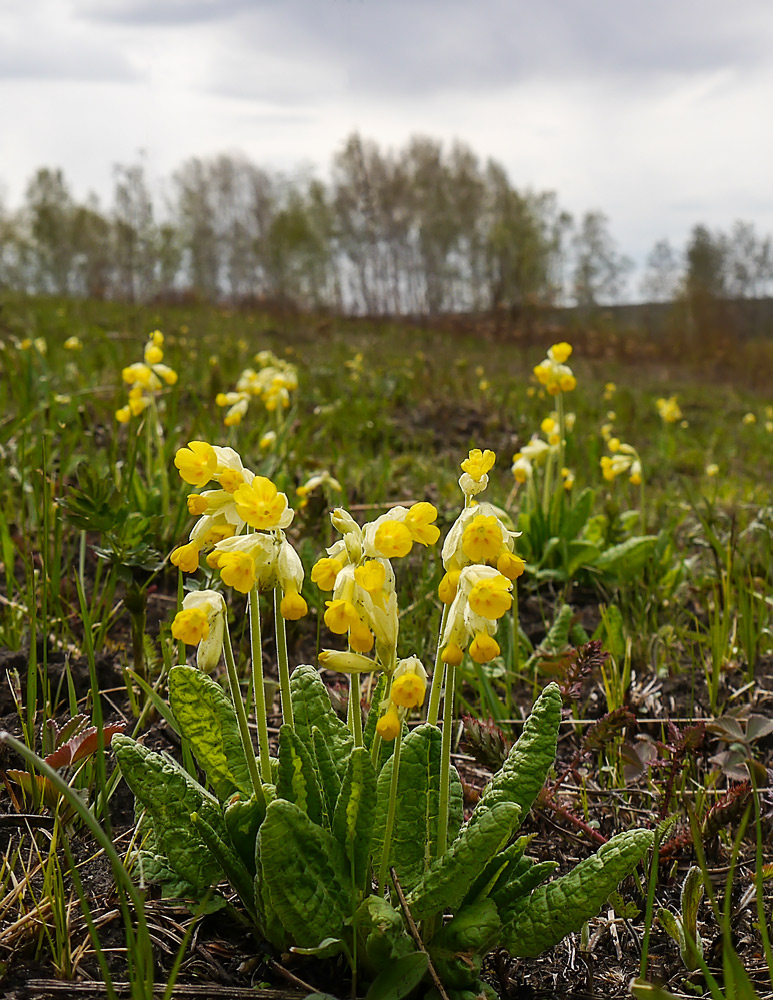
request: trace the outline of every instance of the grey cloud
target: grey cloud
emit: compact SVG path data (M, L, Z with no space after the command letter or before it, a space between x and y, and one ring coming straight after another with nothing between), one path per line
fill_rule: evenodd
M22 42L12 43L0 37L0 79L50 80L55 79L94 82L129 82L139 78L137 73L126 59L117 52L89 44L72 43L64 44L61 39L48 38L26 39Z

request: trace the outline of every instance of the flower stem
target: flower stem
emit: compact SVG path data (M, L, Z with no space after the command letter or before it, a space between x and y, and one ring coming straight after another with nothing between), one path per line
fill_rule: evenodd
M259 739L260 761L261 775L266 782L270 782L271 774L265 695L258 593L256 588L251 588L249 595L249 611L253 690Z
M396 811L397 792L402 736L402 724L396 738L392 762L392 769L388 807L381 861L379 869L377 894L382 897L386 878L387 870L389 866L389 858Z
M444 604L440 624L435 661L431 685L427 716L427 723L437 725L441 687L443 679L444 665L441 659L441 641L448 617L449 605Z
M263 792L261 778L256 762L254 749L249 731L247 717L235 663L228 626L226 622L224 630L224 644L223 648L230 688L237 718L241 740L254 790L259 801L263 800Z
M442 856L447 848L448 819L450 792L450 765L451 741L453 725L453 711L456 665L448 664L446 668L446 676L443 717L438 817L437 856Z
M294 728L294 723L290 685L290 677L285 620L280 611L280 605L282 597L282 591L280 587L274 587L274 611L279 679L280 681L282 718L284 723Z
M363 747L362 715L361 706L361 696L359 674L352 672L349 676L349 724L354 740L354 748Z

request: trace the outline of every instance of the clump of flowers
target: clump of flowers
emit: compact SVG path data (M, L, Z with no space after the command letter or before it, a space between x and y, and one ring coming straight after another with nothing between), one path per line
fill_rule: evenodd
M634 485L642 485L642 464L636 449L631 445L622 442L616 437L610 436L607 440L607 444L610 454L602 456L600 460L600 465L603 477L607 482L612 482L618 477L624 474L628 476L629 482Z
M152 402L156 394L165 386L172 386L176 384L178 376L175 370L163 363L164 354L163 349L164 337L160 330L155 330L150 335L143 352L143 361L125 367L122 371L122 380L129 386L128 403L116 411L115 416L120 423L128 423L132 416L139 416Z
M683 418L682 412L677 400L677 395L666 398L661 397L656 400L656 407L659 415L664 423L675 423L680 422Z
M294 365L275 356L271 351L265 350L256 354L254 360L259 368L246 368L241 374L233 391L217 394L216 403L220 408L227 408L224 419L225 426L229 427L239 425L247 412L251 401L258 399L269 413L275 413L289 408L292 392L298 388L297 370Z
M566 342L560 342L549 348L546 359L539 363L533 370L538 381L550 395L554 396L574 390L578 382L571 369L566 363L572 352L572 346Z

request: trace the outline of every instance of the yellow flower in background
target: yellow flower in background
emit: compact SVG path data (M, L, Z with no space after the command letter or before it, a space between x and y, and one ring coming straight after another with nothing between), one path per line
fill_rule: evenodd
M611 400L617 391L617 387L615 383L610 381L605 384L603 394L603 399L607 401Z
M552 346L548 351L548 355L549 359L559 364L565 363L572 354L572 346L567 342L561 342Z
M564 467L561 471L564 489L568 491L573 488L575 481L574 473L568 468Z
M716 477L719 473L719 465L715 463L711 463L706 466L705 471L706 475L710 477Z
M748 412L743 416L742 421L743 425L747 426L755 424L757 420L756 415L752 412Z
M475 448L470 451L467 459L461 461L461 469L477 481L481 479L483 475L487 474L495 464L496 456L492 450L488 449L481 451L481 449Z
M678 423L682 418L682 412L677 400L677 395L666 398L658 398L656 401L656 408L662 420L666 423Z
M64 348L69 351L77 351L82 350L83 344L79 337L73 334L64 341Z
M566 342L561 342L552 346L547 353L547 358L538 364L533 370L534 374L539 382L549 394L554 396L562 392L568 392L573 390L577 383L572 371L565 363L572 354L572 346Z

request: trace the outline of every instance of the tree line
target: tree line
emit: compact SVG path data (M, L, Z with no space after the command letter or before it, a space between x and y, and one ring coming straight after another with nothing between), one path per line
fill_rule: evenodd
M586 307L619 302L630 294L631 261L619 251L604 213L590 210L577 220L560 207L556 194L515 188L502 166L493 160L482 163L469 147L458 141L447 147L431 137L413 137L401 150L388 151L354 133L334 156L328 183L306 174L289 177L268 171L237 155L189 159L174 173L161 194L152 190L143 163L115 167L112 203L104 207L94 195L78 203L61 169L40 168L28 183L22 206L12 210L0 203L0 288L43 294L105 298L142 302L190 294L217 301L273 300L302 308L371 314L427 314L567 305ZM751 223L738 222L727 235L696 225L683 252L659 241L649 255L640 291L650 301L667 301L688 295L751 298L769 295L773 281L773 255L769 238L759 236Z

